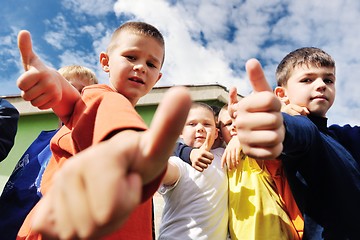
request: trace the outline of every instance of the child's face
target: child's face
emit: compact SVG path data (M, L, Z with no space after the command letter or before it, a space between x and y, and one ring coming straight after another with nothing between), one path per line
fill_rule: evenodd
M226 144L228 144L232 137L237 135L237 133L235 127L228 111L224 109L222 109L219 114L219 119L218 117L219 123L219 125L222 136Z
M293 73L289 79L286 86L275 90L276 95L286 104L295 104L302 107L306 107L310 112L313 115L325 117L327 112L332 105L335 99L335 69L331 67L321 67L309 66L303 65L305 66L296 66L293 71Z
M212 114L211 110L200 107L191 108L188 115L184 128L180 137L182 138L185 144L194 148L198 148L202 146L205 141L208 132L210 132L212 141L210 144L212 146L218 134L213 113Z
M100 61L103 67L104 71L109 72L111 87L128 98L134 106L140 98L148 93L161 77L160 71L164 52L163 46L154 39L137 34L125 30L119 34L116 40L116 46L107 54L103 55L103 57L108 57L108 61L103 62L104 58L100 55Z

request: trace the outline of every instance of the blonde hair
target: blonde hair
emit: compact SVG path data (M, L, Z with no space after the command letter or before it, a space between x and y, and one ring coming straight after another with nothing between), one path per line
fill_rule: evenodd
M87 86L88 85L97 84L98 82L98 80L94 72L90 69L86 67L78 65L68 65L70 66L65 66L60 68L58 71L65 79L77 79L81 80L86 79L88 82Z
M331 67L335 68L335 62L331 56L327 53L321 49L313 47L303 47L305 48L300 48L293 51L286 55L277 67L276 72L277 86L286 86L287 82L291 75L295 67L298 66L306 65L307 67L311 66L320 67Z

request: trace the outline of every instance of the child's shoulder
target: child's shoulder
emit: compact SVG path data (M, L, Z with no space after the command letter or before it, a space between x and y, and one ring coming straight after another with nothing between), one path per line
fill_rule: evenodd
M333 134L339 138L350 140L348 141L360 140L360 126L354 125L356 126L352 126L348 124L342 126L335 124L334 124L329 127L329 131Z
M225 150L225 148L223 147L219 147L217 148L209 150L213 153L215 157L217 157L221 159L222 156Z
M91 85L84 88L82 92L82 98L84 102L88 102L97 101L95 102L109 101L114 102L115 105L127 104L131 106L132 108L132 105L128 99L124 96L121 94L117 92L109 86L105 84L94 84L96 85Z

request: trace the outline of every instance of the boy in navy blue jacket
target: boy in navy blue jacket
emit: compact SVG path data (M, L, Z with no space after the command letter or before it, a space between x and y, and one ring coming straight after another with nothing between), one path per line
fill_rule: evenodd
M277 69L277 75L278 86L275 90L276 97L267 83L259 62L253 59L247 62L246 67L254 92L238 103L235 98L231 100L231 113L236 119L235 123L238 131L238 137L243 147L244 153L258 159L273 159L278 158L282 160L293 194L304 217L304 239L358 239L358 234L360 209L359 205L360 199L360 148L356 147L360 140L360 127L342 126L334 125L327 127L326 113L333 104L335 97L335 62L327 53L317 48L301 48L290 53L282 60ZM305 116L292 116L280 112L282 105L298 106L308 110L309 114Z

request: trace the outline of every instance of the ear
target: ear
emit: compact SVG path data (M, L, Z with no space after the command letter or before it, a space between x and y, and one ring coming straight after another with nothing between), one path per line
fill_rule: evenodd
M103 52L101 52L100 55L99 60L102 68L104 72L109 72L109 57L107 53Z
M158 78L156 82L157 83L160 79L162 77L162 73L160 71L159 73Z
M219 130L216 126L215 128L216 132L215 130L214 143L216 139L217 139L219 135Z
M276 87L274 91L275 95L280 99L280 101L286 104L289 104L289 100L287 95L286 93L286 89L283 87Z

